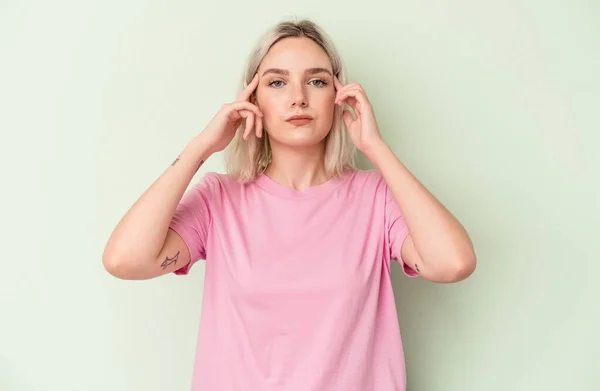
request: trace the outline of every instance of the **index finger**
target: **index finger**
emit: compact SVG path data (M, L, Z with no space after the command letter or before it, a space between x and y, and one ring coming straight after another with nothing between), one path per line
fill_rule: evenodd
M258 85L258 73L257 73L249 84L242 90L238 96L238 101L247 101L254 91Z
M343 86L342 84L337 77L338 76L334 76L334 85L336 89L337 90L341 90L339 89L343 88Z

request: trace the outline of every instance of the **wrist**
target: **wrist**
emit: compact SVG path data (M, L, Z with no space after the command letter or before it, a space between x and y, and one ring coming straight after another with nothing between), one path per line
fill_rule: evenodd
M198 165L200 165L204 162L213 154L210 149L210 145L200 134L192 139L185 148L182 154L182 156L185 154Z
M379 140L379 141L373 144L363 151L363 153L372 164L378 169L378 166L382 158L384 158L386 153L389 153L391 150L387 144L383 140Z

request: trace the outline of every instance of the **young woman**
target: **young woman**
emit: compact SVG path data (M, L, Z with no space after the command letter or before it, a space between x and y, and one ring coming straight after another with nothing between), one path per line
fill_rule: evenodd
M241 92L235 102L224 104L204 130L191 141L174 162L139 199L114 229L103 255L103 264L112 275L124 279L147 279L170 273L185 275L197 260L207 261L201 321L192 389L206 391L272 390L283 391L400 391L405 389L405 364L390 275L391 260L398 262L407 276L443 283L461 281L475 269L475 256L471 240L459 222L407 169L382 139L369 99L359 83L346 83L342 61L324 32L311 21L281 22L263 37L249 59ZM198 169L211 156L227 147L228 174L208 173L186 193L186 189ZM376 167L372 170L357 170L352 162L356 148Z

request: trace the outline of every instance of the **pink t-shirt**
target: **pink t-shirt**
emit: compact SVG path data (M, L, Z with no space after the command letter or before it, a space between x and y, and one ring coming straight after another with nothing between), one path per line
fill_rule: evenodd
M204 293L192 391L405 391L405 361L390 276L390 260L401 262L405 275L416 278L417 273L401 260L401 247L408 231L398 207L380 173L375 170L352 170L343 176L304 190L297 190L281 185L263 174L251 184L243 185L224 174L208 173L185 194L172 220L171 228L180 234L188 246L191 256L191 264L178 270L175 274L187 274L194 263L201 259L206 260Z

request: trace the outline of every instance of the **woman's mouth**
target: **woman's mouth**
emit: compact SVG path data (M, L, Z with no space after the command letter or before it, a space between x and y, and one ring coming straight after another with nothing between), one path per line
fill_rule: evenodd
M306 115L296 115L288 118L286 121L296 126L300 126L305 125L312 121L314 119L310 116Z

